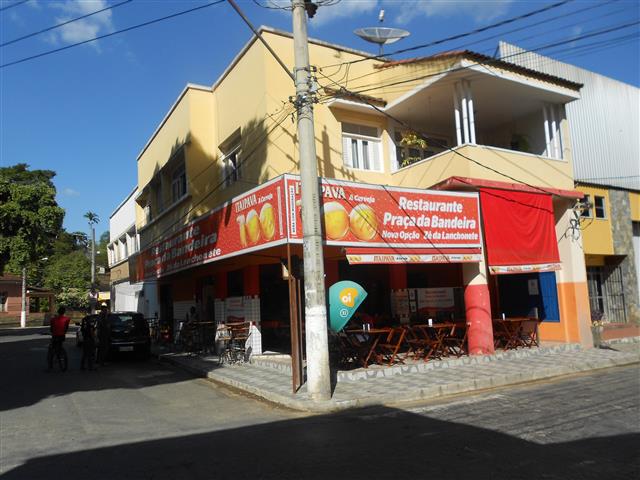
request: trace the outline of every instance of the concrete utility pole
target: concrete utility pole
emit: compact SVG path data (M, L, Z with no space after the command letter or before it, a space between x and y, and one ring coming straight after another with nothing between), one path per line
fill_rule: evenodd
M21 328L25 328L26 326L27 312L26 307L27 309L26 292L26 267L23 266L22 271L22 290L21 307L21 311L20 324Z
M320 209L319 181L317 171L313 114L314 92L311 90L305 0L292 0L293 28L295 63L294 71L296 90L297 123L299 142L303 236L306 347L307 373L307 389L313 400L328 400L331 395L326 302Z
M95 293L94 292L95 284L95 229L94 225L98 223L99 219L98 215L92 212L88 212L83 216L87 219L91 229L91 294ZM90 300L91 314L95 313L95 302Z

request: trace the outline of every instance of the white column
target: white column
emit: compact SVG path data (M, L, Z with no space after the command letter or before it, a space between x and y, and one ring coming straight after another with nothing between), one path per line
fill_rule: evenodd
M473 98L469 82L464 80L465 92L468 99L468 113L469 121L470 141L472 144L476 144L475 119L474 118L474 105Z
M466 95L460 83L457 84L460 91L461 97L463 127L464 139L464 143L469 143L469 138L468 115L468 108Z
M558 128L555 111L555 106L550 104L549 108L551 119L551 128L553 148L553 153L552 157L558 159L559 155Z
M546 147L546 153L545 151L546 156L550 157L552 156L551 147L550 135L549 128L549 120L548 116L547 105L543 104L544 125L543 123L545 137Z
M460 101L458 93L457 84L454 84L453 89L454 114L455 118L457 144L458 145L462 145L462 135L460 113Z

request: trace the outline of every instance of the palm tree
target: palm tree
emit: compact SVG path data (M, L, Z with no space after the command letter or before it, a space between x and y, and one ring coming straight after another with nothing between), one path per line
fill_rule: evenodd
M95 286L95 232L94 225L100 222L99 216L93 212L89 211L83 215L87 220L91 229L91 234L92 238L91 245L91 289L93 290ZM92 306L92 310L95 308Z

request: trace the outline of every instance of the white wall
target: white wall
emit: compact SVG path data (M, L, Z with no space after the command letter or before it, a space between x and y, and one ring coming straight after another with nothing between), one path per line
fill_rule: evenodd
M109 222L110 242L117 240L120 236L129 230L131 226L135 224L135 197L137 193L137 187L128 196L114 211L111 215Z

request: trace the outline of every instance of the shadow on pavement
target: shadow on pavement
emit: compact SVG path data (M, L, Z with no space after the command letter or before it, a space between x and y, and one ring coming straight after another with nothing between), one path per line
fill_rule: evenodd
M2 479L51 478L51 472L64 472L64 479L272 479L466 479L520 479L541 478L566 479L639 478L640 470L637 451L640 435L632 434L543 445L489 430L430 418L391 408L376 408L277 422L249 427L86 450L71 453L35 458L3 475Z
M32 332L33 338L29 339L23 336L9 340L5 337L0 344L0 412L30 406L46 398L64 395L75 392L115 389L136 389L148 386L179 382L193 378L193 376L179 370L159 367L154 359L143 361L131 355L110 359L110 364L95 371L80 371L81 349L75 346L75 339L68 335L64 345L69 357L68 371L60 372L55 365L53 372L46 372L46 357L50 336ZM164 369L163 375L153 375L153 370Z

